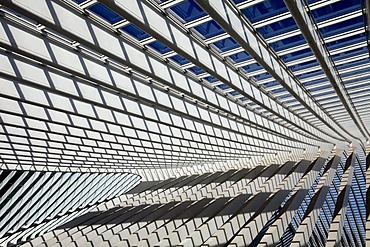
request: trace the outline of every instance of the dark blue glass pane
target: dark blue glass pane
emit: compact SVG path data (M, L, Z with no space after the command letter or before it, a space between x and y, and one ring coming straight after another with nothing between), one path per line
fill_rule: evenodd
M240 93L236 91L233 91L229 93L234 96L236 95L239 95Z
M266 88L279 85L280 84L276 81L271 81L273 82L269 82L262 85L266 87Z
M226 38L228 39L225 39L218 41L214 43L213 44L222 52L226 51L239 47L239 45L235 40L231 38Z
M328 89L332 89L334 88L330 85L324 85L322 86L316 87L312 89L307 90L312 93L316 92L317 91ZM327 93L326 91L325 93Z
M332 57L334 61L342 60L348 58L359 55L363 54L367 54L369 52L367 47L363 47L350 51L344 52L340 54L334 55Z
M295 103L297 104L291 105L293 107L301 105L294 97L293 99L285 101L288 105L289 104Z
M209 77L205 77L204 79L211 83L219 81L218 79L212 76L207 76Z
M352 70L349 71L344 73L340 73L340 74L344 81L346 79L345 77L351 76L353 75L364 74L368 73L370 76L370 66L368 66L368 67L360 69L356 69Z
M353 18L348 20L331 25L320 29L320 30L324 37L332 36L333 35L339 34L345 31L349 31L354 29L356 28L363 27L363 17L361 16L359 17Z
M126 32L135 37L136 39L141 40L145 39L149 37L150 37L150 35L143 31L133 24L131 24L122 28L121 29Z
M197 66L195 66L190 68L188 69L197 75L206 72L204 70Z
M230 56L229 57L236 63L243 61L245 61L249 59L251 59L251 57L245 52L239 52L241 53L234 54Z
M242 100L240 101L245 101L249 98L243 97L238 99Z
M271 91L273 92L272 93L276 94L279 93L287 91L284 89L286 88L281 87L283 88L279 88Z
M326 43L327 48L328 46L329 51L334 50L339 48L348 46L354 44L362 42L366 42L366 36L365 32L360 34L346 38L338 40L332 42Z
M212 37L213 37L222 33L224 33L224 31L216 22L212 20L195 27L194 28L206 39Z
M242 10L243 14L252 22L257 22L277 15L288 11L287 7L285 5L283 0L267 0L263 2Z
M159 52L163 54L171 51L171 49L166 46L162 43L158 41L155 41L147 45Z
M317 70L319 71L314 71L299 75L297 77L299 80L304 79L310 77L317 76L323 74L323 71L321 70Z
M361 7L360 1L356 0L347 0L345 1L339 1L330 5L325 6L312 11L312 13L316 20L318 22L326 20L348 13L355 11L360 9Z
M325 96L331 93L329 92L323 92L321 93L317 93L316 92L315 97L320 97ZM334 89L333 90L334 92Z
M333 36L337 34L355 30L355 29L362 28L363 28L363 23L359 22L358 21L362 19L360 18L355 18L358 20L356 21L350 20L349 22L345 21L343 21L347 23L347 25L338 25L337 28L331 27L332 28L328 27L328 28L324 30L326 32L322 34L324 35L322 36L327 37Z
M248 72L251 72L256 71L262 69L262 67L257 63L253 63L253 64L242 67L242 68Z
M289 62L302 58L310 56L314 55L313 54L310 48L306 48L306 49L301 50L285 55L281 56L282 60L285 62Z
M236 4L238 4L245 1L246 0L234 0L232 1Z
M367 87L370 83L370 75L364 75L355 79L349 80L347 80L345 84L349 85L346 88L348 89L346 90L359 88L363 87ZM349 84L355 83L359 81L366 81L366 83L360 85L350 86Z
M224 84L223 84L216 86L223 90L229 89L230 87Z
M308 86L317 84L321 82L327 82L327 78L325 77L324 77L320 79L311 80L307 82L304 83L304 86Z
M87 0L72 0L75 2L79 4L86 1Z
M303 63L296 65L291 66L289 67L292 71L296 71L308 68L315 66L319 65L317 64L319 63L315 60L313 61L311 61Z
M206 15L205 11L194 2L194 0L190 0L183 2L171 8L172 12L173 11L186 22L188 22L197 19Z
M340 70L345 69L356 66L367 64L370 62L370 59L368 58L364 58L366 59L363 59L353 62L342 64L337 66L337 69Z
M124 18L120 16L116 13L104 5L100 3L99 3L87 8L90 10L101 17L106 20L112 24L117 22L123 20Z
M276 51L279 51L291 48L305 43L307 42L305 40L302 34L291 37L278 41L271 43L270 44L272 48Z
M183 65L189 63L189 61L183 57L179 55L176 55L170 58L171 59L181 65Z
M286 94L284 94L278 97L281 99L284 99L292 96L288 93Z
M271 78L270 74L266 72L266 73L259 74L254 76L253 77L258 80L264 80L270 78Z
M258 29L258 30L262 35L265 39L289 32L294 30L298 29L298 28L293 18L290 18L277 22L271 24Z

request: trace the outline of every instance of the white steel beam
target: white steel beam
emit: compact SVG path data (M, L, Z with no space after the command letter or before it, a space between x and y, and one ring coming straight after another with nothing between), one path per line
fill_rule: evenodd
M338 246L340 243L343 234L344 220L349 202L349 195L352 183L354 173L354 169L356 154L352 153L347 159L344 169L342 179L341 181L337 199L335 206L335 210L333 215L333 219L330 225L330 228L327 240L326 246Z

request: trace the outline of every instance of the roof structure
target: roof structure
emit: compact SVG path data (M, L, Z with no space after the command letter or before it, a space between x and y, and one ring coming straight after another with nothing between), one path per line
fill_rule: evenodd
M158 209L172 208L172 217L178 220L188 216L175 217L182 206L192 211L204 207L207 217L217 222L225 213L208 215L217 205L227 211L229 201L243 200L243 209L233 209L231 217L220 226L209 223L207 227L216 230L199 243L207 246L238 245L321 245L366 246L365 222L369 213L365 209L369 156L370 118L370 2L366 0L162 0L5 0L0 2L0 190L3 195L0 204L0 244L8 245L24 243L36 245L47 241L63 243L58 227L72 221L63 233L77 230L88 212L103 211L102 215L88 215L94 220L121 207L135 206L133 216L142 210L136 202L159 203ZM145 245L142 239L155 239L150 235L134 240L132 233L140 230L148 232L149 226L134 226L124 240L132 246ZM235 224L240 213L246 222L233 228L225 239L219 236L228 224ZM193 234L179 235L176 244L198 244ZM155 210L148 210L146 222L161 220L165 213L149 217ZM264 198L264 206L258 209L255 198ZM157 244L171 247L173 243L157 239ZM122 244L123 239L111 241L111 245ZM239 199L241 195L252 194L251 198ZM127 211L119 209L111 215L120 214ZM194 231L205 226L195 224ZM242 238L250 230L250 239ZM170 204L172 199L183 206ZM41 237L46 231L53 234ZM141 185L129 193L140 181ZM205 197L215 201L204 202ZM278 176L283 170L286 177ZM82 243L71 237L75 244ZM256 213L247 217L249 211ZM134 223L129 220L122 225Z

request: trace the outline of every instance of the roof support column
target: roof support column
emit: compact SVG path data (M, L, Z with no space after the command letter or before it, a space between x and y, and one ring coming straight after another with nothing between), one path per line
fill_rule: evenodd
M370 34L370 0L366 0L366 8L367 24L366 31L369 36L367 36L367 43L369 50L369 56L370 54L370 39L369 41L370 37L369 38Z
M370 168L369 170L370 164L370 154L368 154L366 160L366 189L366 212L366 242L370 241ZM369 148L369 145L368 146Z
M355 157L356 157L353 152L352 154L347 160L345 166L343 175L340 186L340 192L338 196L333 217L333 220L330 226L330 228L326 246L338 246L341 240L347 208L350 190L351 188L354 171Z
M281 209L279 214L276 219L269 228L263 237L260 242L261 246L267 246L276 245L279 241L282 236L283 236L284 232L292 221L295 214L307 194L312 186L321 168L325 163L325 158L320 158L313 162L304 176L300 180L296 186L293 193L294 193L291 197L286 203L284 207ZM337 162L340 156L336 156L332 159L336 158L335 162ZM327 165L330 166L330 164Z
M294 238L292 242L292 246L301 246L305 244L303 243L308 243L320 214L321 209L324 203L329 190L340 160L340 156L336 154L327 165L324 173L319 182L314 195L306 211L304 219L297 230Z

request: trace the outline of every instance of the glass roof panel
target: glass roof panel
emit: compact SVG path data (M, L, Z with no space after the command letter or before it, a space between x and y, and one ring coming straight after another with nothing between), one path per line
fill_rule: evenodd
M236 54L234 54L230 56L229 57L236 63L248 60L248 59L252 59L250 55L244 51L242 52L240 52Z
M275 51L279 51L291 48L305 43L307 42L305 40L302 34L298 35L283 39L282 40L270 43L271 47L273 47Z
M356 75L364 73L369 73L370 75L370 66L368 66L368 67L360 69L353 69L347 72L341 73L340 74L343 78L344 79L349 76Z
M222 52L237 48L239 45L234 39L230 38L226 38L226 39L221 40L214 43L212 44L214 45Z
M315 94L313 95L318 98L322 96L324 96L330 94L335 90L333 88L332 91L328 91L319 93L319 92Z
M329 89L333 89L332 85L328 83L328 84L317 87L311 88L313 89L308 89L308 91L312 93L315 92L322 90Z
M347 86L347 90L352 89L350 90L364 87L368 87L370 84L370 75L366 76L361 77L361 80L367 81L366 82L359 84L351 86L350 84L352 84L358 81L359 80L358 78L350 80L345 81L345 83Z
M197 31L206 39L216 36L220 34L224 33L224 31L216 22L212 20L199 25L193 28Z
M269 18L288 11L288 10L283 0L267 0L252 6L248 8L242 10L243 13L252 23L264 20L264 19Z
M307 78L316 76L324 74L323 73L323 71L321 70L318 70L310 72L304 74L298 75L297 76L298 79L300 80L305 79Z
M104 5L100 3L98 3L88 8L90 10L94 13L96 14L107 21L112 24L122 20L125 19Z
M305 69L319 65L318 64L318 63L315 59L314 61L310 61L296 65L291 66L289 67L293 72L296 71L300 70Z
M263 86L267 88L274 86L276 86L280 84L276 81L271 81L273 82L264 83Z
M370 62L369 58L363 58L365 59L361 59L353 62L346 63L336 66L339 71L343 69L351 68L351 67L360 65L367 64Z
M183 57L179 55L176 55L169 58L181 65L183 65L189 63L189 61Z
M368 50L366 46L359 48L354 50L341 53L336 55L332 55L331 57L332 57L334 61L343 60L341 59L349 58L362 54L368 54Z
M240 93L236 91L232 91L228 93L232 95L235 96L240 94Z
M133 24L129 24L131 25L126 26L120 29L126 32L134 37L139 40L142 40L147 38L151 36Z
M293 99L287 100L285 102L286 104L292 104L291 106L291 107L300 106L301 105L295 98L291 98ZM291 103L296 103L294 104Z
M200 74L205 73L205 71L199 67L198 66L195 66L190 68L188 69L197 75Z
M281 99L283 99L291 97L291 94L287 93L285 94L284 94L278 97Z
M243 67L242 68L248 72L251 72L263 69L261 65L258 63L254 63Z
M187 0L189 1L185 1L171 8L170 9L174 12L181 18L186 22L189 22L207 15L205 11L200 7L196 4L194 0Z
M312 68L312 70L318 69L318 62L314 59L316 58L312 58L312 60L306 62L298 63L293 64L288 66L288 68L292 70L293 72L297 72L299 75L302 69L303 70L307 69Z
M224 84L223 84L216 86L223 90L229 89L230 87Z
M316 20L318 22L339 16L348 13L352 12L361 8L360 3L360 1L356 0L347 0L345 1L339 1L329 5L313 10L312 9L312 13Z
M366 37L365 33L361 33L361 34L356 35L348 38L342 39L335 41L327 43L326 44L329 50L334 50L339 48L344 47L362 42L366 42Z
M286 19L276 22L273 23L257 29L262 35L265 39L266 39L282 34L298 29L298 28L293 18L292 17L287 19Z
M267 72L253 76L255 79L260 80L264 80L272 77L271 76L268 72Z
M218 79L212 76L207 76L209 77L205 77L204 79L211 83L219 81Z
M324 38L327 37L334 35L340 34L346 31L352 30L361 27L363 27L363 17L361 16L354 18L337 23L326 27L320 28L320 32L321 32Z
M246 0L234 0L232 1L236 4L238 4L245 1Z
M329 80L325 77L322 77L324 78L310 80L310 81L303 83L304 86L308 86L317 84L322 82L326 82Z
M289 62L302 58L310 56L313 56L313 54L310 48L308 48L294 52L291 53L286 55L281 56L282 60L285 62Z
M171 51L172 50L159 41L155 41L147 45L159 52L163 54Z
M278 93L285 92L286 91L285 88L281 87L282 88L275 89L271 91L271 92L275 94Z

